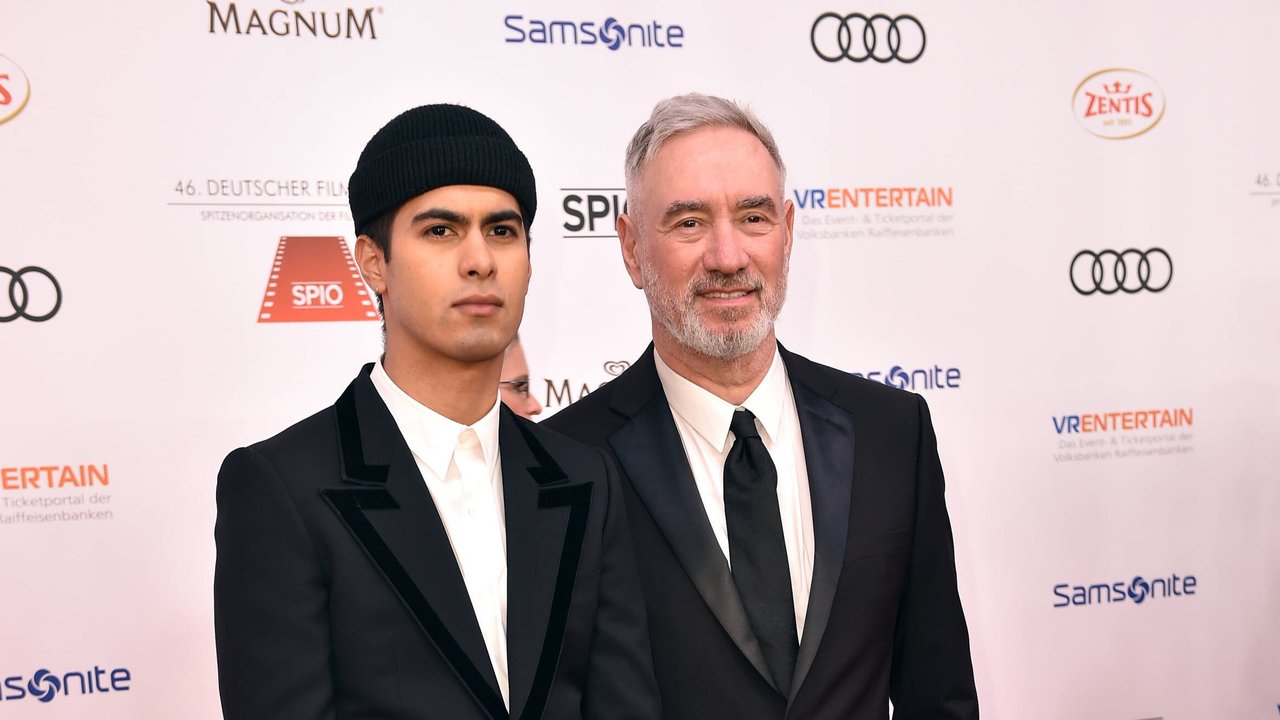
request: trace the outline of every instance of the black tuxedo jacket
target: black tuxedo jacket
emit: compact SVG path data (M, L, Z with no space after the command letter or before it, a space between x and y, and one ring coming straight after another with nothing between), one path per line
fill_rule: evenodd
M897 719L973 720L978 716L967 629L957 591L952 538L944 501L943 477L928 409L921 397L822 366L781 349L798 411L811 498L815 551L810 597L790 696L783 696L774 686L721 549L711 530L655 367L652 347L625 373L543 424L612 453L620 468L649 616L654 662L666 718L684 720L853 720L886 718L891 698Z
M446 720L656 718L659 712L634 555L615 471L599 452L542 429L502 408L499 428L508 558L507 639L511 709L508 715L451 545L421 474L395 422L369 379L369 364L332 406L266 441L231 452L220 469L217 492L215 620L221 700L227 718L440 718Z

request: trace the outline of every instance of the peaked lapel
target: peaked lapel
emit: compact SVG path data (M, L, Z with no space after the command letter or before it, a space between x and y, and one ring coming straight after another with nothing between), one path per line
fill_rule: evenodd
M508 593L507 632L511 718L540 719L555 675L569 613L589 513L593 481L569 478L537 439L533 431L503 405L500 418L500 438L507 540Z
M814 537L814 563L804 630L798 652L796 668L789 701L793 701L812 665L828 624L846 550L854 464L854 438L852 416L829 399L839 388L810 372L809 361L794 355L779 346L790 377L800 425L809 485Z
M610 437L610 443L624 471L704 601L738 648L768 683L777 689L732 577L728 563L709 523L654 364L653 349L652 344L634 366L613 382L616 388L610 408L629 417L629 421Z
M493 720L505 720L508 716L474 611L445 530L418 467L390 413L368 377L373 365L368 363L335 404L344 478L341 487L324 489L322 493L415 618L417 622L479 704Z

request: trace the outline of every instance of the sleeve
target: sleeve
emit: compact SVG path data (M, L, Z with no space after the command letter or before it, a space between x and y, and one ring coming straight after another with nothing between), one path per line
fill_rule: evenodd
M907 577L896 626L890 684L895 720L976 720L979 716L967 627L958 593L952 535L944 497L944 480L931 418L925 401L917 396L919 424L916 467L916 491L915 528Z
M241 448L228 455L218 475L215 538L217 552L214 583L214 614L220 694L224 716L230 720L291 717L324 719L334 717L326 583L314 546L296 506L273 467L253 448Z
M622 492L613 464L602 451L601 456L605 475L607 495L603 527L600 593L583 697L583 716L585 720L656 720L661 717L659 692L653 668L646 612Z

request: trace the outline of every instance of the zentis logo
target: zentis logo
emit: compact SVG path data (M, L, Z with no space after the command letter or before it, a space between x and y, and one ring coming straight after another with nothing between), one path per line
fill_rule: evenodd
M16 62L4 55L0 55L0 125L17 116L25 107L30 97L30 84L26 75Z
M1128 139L1146 133L1159 123L1165 113L1165 94L1153 78L1137 70L1114 68L1099 71L1087 76L1077 87L1073 95L1073 108L1077 120L1090 133L1106 139Z
M284 322L350 321L377 320L379 316L343 237L285 237L280 238L258 319L259 323Z

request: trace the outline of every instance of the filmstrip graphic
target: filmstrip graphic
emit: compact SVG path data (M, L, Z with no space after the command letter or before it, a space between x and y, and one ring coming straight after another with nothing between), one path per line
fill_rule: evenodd
M258 319L259 323L284 322L320 322L377 320L379 316L343 237L284 236L280 238Z

